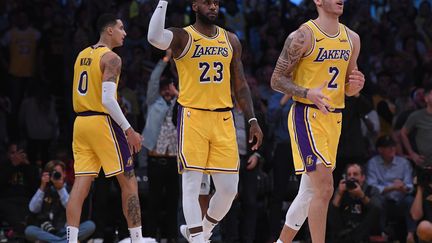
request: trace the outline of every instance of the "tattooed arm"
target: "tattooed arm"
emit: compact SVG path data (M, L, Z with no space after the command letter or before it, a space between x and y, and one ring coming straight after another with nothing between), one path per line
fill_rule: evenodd
M311 46L311 42L310 40L312 35L309 30L305 27L300 27L299 29L293 32L288 36L286 40L282 51L276 64L276 66L271 79L271 87L275 90L286 94L300 97L305 98L308 91L307 89L297 85L293 83L293 73L298 63L301 58L307 51Z
M244 75L243 65L241 59L242 51L242 47L240 42L235 34L228 32L228 37L233 49L233 56L230 67L231 77L232 82L233 80L234 91L236 99L247 120L255 117L253 105L250 90ZM256 144L252 145L252 150L257 150L260 145L261 145L263 136L260 126L256 120L252 120L250 123L251 126L249 132L250 143L253 142L254 137L257 139Z
M282 51L276 64L276 66L271 79L271 87L275 90L285 94L309 99L311 101L324 113L328 112L327 108L329 105L326 101L328 98L322 94L321 90L325 86L325 82L321 87L310 89L305 88L298 85L293 82L293 73L303 55L309 51L312 47L312 40L313 36L310 30L306 26L301 26L300 28L289 35L286 40Z
M141 136L137 133L134 130L130 125L121 110L116 98L117 96L117 78L119 77L121 69L121 60L119 56L113 52L109 52L102 56L100 63L101 68L102 72L102 103L108 112L110 116L125 132L127 136L128 143L132 153L136 153L140 151L141 147Z

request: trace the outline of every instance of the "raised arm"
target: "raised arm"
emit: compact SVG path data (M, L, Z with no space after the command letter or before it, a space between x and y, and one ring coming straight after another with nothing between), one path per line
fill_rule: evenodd
M180 28L173 28L165 29L165 21L166 13L168 2L165 0L160 0L150 20L147 37L150 44L159 49L164 50L171 48L173 51L174 57L178 57L184 49L188 42L189 36L186 31Z
M263 135L261 129L255 116L254 111L253 104L249 87L246 80L244 73L243 66L241 59L242 52L242 48L241 44L236 35L232 33L228 33L229 40L233 48L233 57L230 66L231 78L233 82L235 98L244 114L247 120L251 126L249 132L250 144L256 137L256 143L252 146L252 150L257 150L262 142Z
M352 55L349 62L346 78L345 93L348 96L352 96L356 95L360 92L364 85L365 79L363 73L358 70L357 61L360 52L361 46L360 38L358 34L351 30L347 28L348 34L353 46Z

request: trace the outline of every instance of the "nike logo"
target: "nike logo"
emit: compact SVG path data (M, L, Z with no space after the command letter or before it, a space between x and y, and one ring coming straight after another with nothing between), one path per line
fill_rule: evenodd
M337 124L340 124L341 122L342 121L337 121Z
M346 39L339 39L340 42L348 42L348 40Z
M316 42L319 42L325 39L326 38L322 38L320 39L316 39Z
M300 224L295 224L296 227L300 227L302 225Z
M162 6L158 6L157 8L162 8Z
M196 42L202 39L203 38L198 38L200 39L193 39L194 42Z
M231 118L229 117L225 118L222 119L225 121L229 119Z

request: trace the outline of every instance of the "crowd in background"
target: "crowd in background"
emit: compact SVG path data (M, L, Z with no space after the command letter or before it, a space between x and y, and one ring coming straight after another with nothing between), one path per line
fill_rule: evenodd
M131 125L140 132L144 129L148 111L148 85L154 70L163 57L166 63L158 77L163 81L177 82L177 74L173 63L166 54L151 47L146 38L148 24L157 0L2 0L0 7L0 237L18 238L24 235L30 213L29 203L41 184L41 178L49 161L58 160L64 162L64 182L70 187L73 183L73 159L71 151L72 128L74 117L71 103L73 64L78 53L83 49L97 42L99 36L95 28L96 19L102 12L115 12L124 23L127 34L124 46L114 50L121 56L123 65L119 86L119 101ZM352 162L359 164L357 181L376 187L378 192L365 191L363 195L377 195L382 197L376 206L380 208L401 208L405 234L399 239L409 242L415 238L416 226L421 219L410 214L415 195L418 176L431 182L432 151L432 137L432 113L420 113L421 109L432 108L432 14L431 1L397 0L347 0L340 21L361 36L361 49L358 64L366 77L365 87L359 96L347 98L334 178L336 194L348 190L343 182L348 181ZM261 115L259 122L263 125L265 140L252 182L257 185L251 196L254 202L249 212L256 212L254 223L247 225L256 229L254 239L242 239L242 222L221 223L217 240L227 242L273 242L279 234L289 202L294 198L299 182L294 173L286 124L287 113L292 102L289 98L272 90L270 86L271 75L287 35L304 22L317 16L314 1L306 1L298 5L286 0L223 0L218 25L238 34L243 46L242 58L246 77L252 94L256 113ZM100 175L95 181L82 218L94 220L97 229L91 238L104 238L107 243L127 236L127 229L121 214L119 189L115 182ZM144 234L177 242L177 235L163 236L164 224L153 227L151 218L145 217L152 211L148 202L155 192L148 189L147 158L145 151L135 159L142 203ZM194 22L194 14L187 0L171 0L168 8L166 26L182 27ZM370 231L369 235L397 237L396 222L375 213L382 223ZM233 209L240 213L230 212L228 218L245 217L241 206L235 203ZM343 235L328 233L334 238L351 236L349 229ZM379 164L387 161L394 163L393 170ZM330 204L336 209L344 202L338 199ZM8 211L21 214L8 221ZM240 205L250 202L247 197L241 200ZM152 176L163 178L168 175L161 174ZM297 238L308 238L305 232ZM329 230L335 228L330 221Z

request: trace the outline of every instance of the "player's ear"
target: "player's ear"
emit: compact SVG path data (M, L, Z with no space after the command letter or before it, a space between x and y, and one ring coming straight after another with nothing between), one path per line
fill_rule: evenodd
M321 6L322 4L322 0L313 0L314 2L317 6Z
M113 31L113 27L111 26L107 26L106 29L106 33L107 31L108 35L112 35Z
M195 13L196 12L198 7L197 4L197 0L192 0L192 9Z

